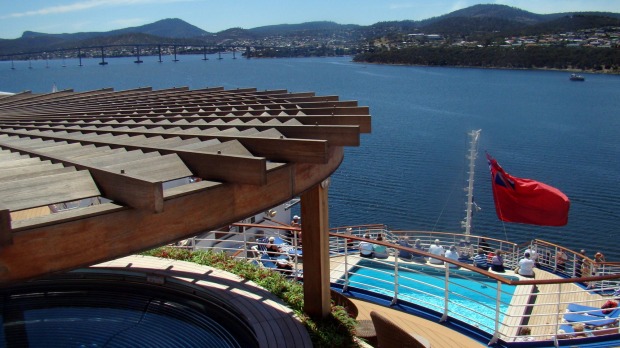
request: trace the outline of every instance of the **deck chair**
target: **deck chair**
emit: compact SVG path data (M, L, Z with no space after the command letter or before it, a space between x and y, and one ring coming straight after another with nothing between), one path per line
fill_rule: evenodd
M567 309L571 312L582 312L579 314L585 314L605 318L618 318L620 315L620 308L610 308L607 310L611 310L611 312L606 314L602 312L605 310L598 307L587 306L575 303L569 303Z
M379 348L427 348L431 347L430 342L425 338L419 335L407 332L382 315L374 311L370 311L370 315L377 334L377 342Z
M581 322L588 326L596 327L607 326L615 324L618 320L618 318L608 318L597 316L591 315L587 315L576 313L569 312L564 314L564 318L567 322L572 323Z
M268 254L262 254L260 258L260 261L263 266L264 267L268 269L274 269L274 271L277 267L275 262L270 258Z

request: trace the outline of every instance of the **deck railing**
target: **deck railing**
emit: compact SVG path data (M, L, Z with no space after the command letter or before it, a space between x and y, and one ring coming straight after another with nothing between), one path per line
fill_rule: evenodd
M331 283L348 293L373 294L378 298L383 298L386 305L398 304L416 314L462 327L490 343L500 340L507 343L524 340L520 334L523 327L531 327L530 340L556 342L570 336L557 335L560 329L567 331L564 315L570 302L599 308L614 293L620 284L620 263L599 263L572 250L541 240L535 240L521 245L487 237L441 232L413 231L389 231L384 225L342 226L330 231ZM236 224L228 231L214 231L186 241L178 247L197 249L211 249L224 252L234 257L247 259L261 266L274 269L292 277L301 277L303 270L303 255L298 230L276 224L272 226L243 224ZM472 265L471 258L479 247L502 251L507 272L503 274L482 270ZM522 278L512 272L526 249L535 250L538 255L537 279ZM383 235L384 241L369 240L375 244L387 246L389 253L386 259L360 257L358 246L366 233L373 239L379 234ZM599 326L595 318L587 318L589 340L606 339L612 336L599 337L605 335L618 334L617 322ZM455 245L462 258L457 261L429 254L426 250L437 238L444 247ZM268 236L274 236L283 249L274 255L274 259L264 257ZM418 238L426 249L420 250L400 246L395 243L405 235L412 242ZM397 256L401 251L417 254L421 258L416 261L405 261ZM556 256L561 247L567 255L564 267L559 266ZM445 265L431 265L426 261L430 256L443 261ZM289 260L290 269L278 266L278 260ZM597 272L587 274L588 266Z
M382 231L384 235L390 236L387 241L373 243L386 246L393 251L387 259L370 259L361 257L355 246L362 239L347 237L356 241L353 245L344 241L344 237L339 238L331 244L331 254L340 256L332 258L331 281L342 286L345 291L353 291L358 289L391 299L391 304L410 305L413 312L423 307L440 321L459 321L483 336L487 335L491 344L499 340L506 342L529 340L556 342L571 338L572 334L558 335L559 330L570 331L574 326L564 320L564 315L570 302L599 308L617 288L620 280L620 263L596 263L597 274L587 274L584 270L595 261L571 250L538 239L522 245L491 238L485 238L489 250L502 250L507 271L502 274L478 269L471 264L471 256L481 245L482 236L467 236L451 233L419 231L404 231L394 232ZM425 250L437 238L444 247L455 245L463 259L459 262L432 255L425 251L402 247L395 244L397 239L406 235L411 243L419 238ZM538 279L530 279L522 277L512 271L527 249L534 250L538 253ZM586 330L590 340L596 340L598 336L618 334L617 322L594 318L580 318L586 321ZM444 261L445 265L431 265L424 259L418 262L404 261L397 256L400 250L420 255L427 259L431 257ZM556 256L561 247L567 257L562 268ZM520 336L522 328L528 326L532 331L528 338ZM581 270L581 275L577 270L578 265L586 265Z

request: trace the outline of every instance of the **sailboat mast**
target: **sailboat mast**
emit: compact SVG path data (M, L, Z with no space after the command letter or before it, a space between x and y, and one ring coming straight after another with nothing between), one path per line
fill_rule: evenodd
M472 131L468 134L470 138L470 147L467 156L469 160L468 185L466 189L467 193L466 212L466 217L463 223L465 230L466 240L469 241L469 237L471 232L472 222L472 212L475 207L473 192L474 184L475 162L477 155L477 145L479 138L481 130L475 130L477 131Z

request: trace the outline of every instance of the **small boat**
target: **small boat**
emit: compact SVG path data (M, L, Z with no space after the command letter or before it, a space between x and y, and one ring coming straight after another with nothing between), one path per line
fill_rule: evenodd
M572 81L585 81L585 79L582 75L574 74L575 73L571 74L569 78L571 82Z

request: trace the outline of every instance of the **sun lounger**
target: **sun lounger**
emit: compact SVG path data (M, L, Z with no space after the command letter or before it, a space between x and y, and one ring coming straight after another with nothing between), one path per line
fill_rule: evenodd
M270 269L276 269L277 267L275 262L270 258L268 254L264 254L262 255L261 256L260 261L263 266L264 267Z
M588 326L598 327L612 325L616 323L618 319L616 318L608 318L597 316L568 312L564 314L564 319L568 322L572 323L581 322Z
M581 312L581 314L585 314L593 316L601 317L606 318L618 318L620 315L620 308L612 308L606 309L612 312L605 314L601 308L583 305L575 303L569 303L567 309L571 312Z

